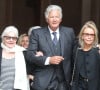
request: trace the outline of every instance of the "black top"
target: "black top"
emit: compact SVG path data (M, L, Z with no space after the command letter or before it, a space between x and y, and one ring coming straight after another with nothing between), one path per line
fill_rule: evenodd
M87 71L86 64L88 56L91 50L87 51L82 51L83 58L81 58L82 63L80 72L80 76L84 78L87 78Z
M75 84L76 86L74 90L80 90L78 88L78 84L80 76L80 75L85 78L88 78L88 90L100 90L100 54L98 48L93 48L89 51L86 51L88 52L81 50L83 49L78 49L77 56L75 61L76 63L75 62L75 67L73 81L74 83L72 84L73 86L75 82Z

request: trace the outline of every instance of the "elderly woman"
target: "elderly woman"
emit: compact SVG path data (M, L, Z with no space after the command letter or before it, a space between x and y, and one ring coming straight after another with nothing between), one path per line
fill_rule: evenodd
M98 31L96 26L94 22L93 21L90 21L86 22L84 26L82 28L79 34L79 43L80 47L78 47L76 52L75 61L73 72L72 85L72 90L100 90L100 54L99 50L100 51L98 47Z
M26 68L25 59L23 53L23 52L25 49L17 45L16 46L16 42L18 38L18 31L16 27L12 26L7 26L9 27L6 27L1 35L2 43L1 42L0 55L0 89L5 90L29 90L28 80L27 79Z

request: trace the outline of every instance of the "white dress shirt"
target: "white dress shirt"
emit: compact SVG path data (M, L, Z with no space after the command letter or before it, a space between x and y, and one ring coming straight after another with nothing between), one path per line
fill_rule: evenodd
M50 33L52 41L54 37L55 36L51 33L56 32L57 38L58 41L60 36L59 32L59 28L58 27L55 31L51 30L49 26L48 26ZM50 63L49 64L50 58L51 57L47 57L45 63L45 65L49 65Z

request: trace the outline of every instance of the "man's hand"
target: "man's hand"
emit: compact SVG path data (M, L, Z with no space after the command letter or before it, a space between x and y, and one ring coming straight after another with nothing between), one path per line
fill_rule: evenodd
M48 63L53 64L58 64L65 59L61 56L53 56L51 57L50 58L50 62Z

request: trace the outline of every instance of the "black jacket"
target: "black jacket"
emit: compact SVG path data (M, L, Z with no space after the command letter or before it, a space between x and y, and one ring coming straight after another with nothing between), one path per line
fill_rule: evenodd
M87 55L85 61L86 59L86 66L85 64L87 72L88 84L88 90L100 90L100 56L98 48L92 48ZM78 49L77 53L76 56L77 54L75 62L75 67L73 81L72 86L75 87L71 90L80 90L78 89L79 75L80 71L82 70L81 67L83 63L82 61L83 57L83 53L85 52L80 49Z

